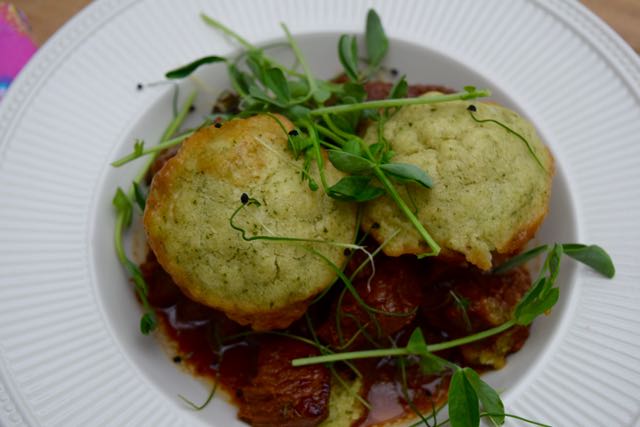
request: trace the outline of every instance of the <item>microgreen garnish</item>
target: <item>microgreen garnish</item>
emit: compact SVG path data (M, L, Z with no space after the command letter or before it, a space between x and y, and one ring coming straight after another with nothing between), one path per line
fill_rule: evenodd
M368 75L374 74L379 68L388 50L388 39L386 35L379 16L373 9L370 9L367 14L365 32L365 38L368 62L369 64Z
M358 64L358 51L357 40L355 36L343 34L340 38L338 44L338 56L341 63L347 76L352 81L358 81L359 77Z
M428 346L419 328L414 331L405 347L368 350L338 353L292 360L292 366L303 366L313 364L368 358L419 356L425 369L440 369L455 366L449 362L436 356L435 352L463 345L496 335L507 330L516 325L528 325L537 317L548 312L558 300L559 290L554 284L559 272L560 261L566 247L569 256L589 266L609 278L613 277L614 267L608 254L600 247L575 244L544 245L544 250L536 248L522 255L507 267L512 268L531 259L533 254L538 255L546 250L547 256L538 277L530 289L522 298L515 308L512 318L499 326L464 337ZM449 406L450 422L453 427L478 426L481 415L479 411L479 401L483 406L487 415L498 425L503 424L505 415L502 404L497 393L478 378L476 373L469 368L455 367L449 391ZM507 271L500 266L498 271Z
M561 244L563 253L577 260L590 267L607 278L613 278L615 274L615 267L609 255L600 246L571 243ZM542 245L526 251L512 258L494 269L493 273L503 273L513 268L526 263L540 254L549 250L551 245Z
M322 190L332 198L348 202L364 202L386 195L395 203L429 247L429 251L421 256L439 255L440 248L398 192L396 186L405 186L409 195L412 185L430 189L434 184L426 171L413 164L393 162L394 153L383 133L386 120L403 106L472 100L489 96L491 92L467 86L459 93L407 98L408 85L404 75L393 85L388 99L368 101L364 83L380 69L389 45L379 16L371 9L367 15L365 36L366 68L361 66L356 35L342 35L338 41L338 57L348 81L344 83L321 80L314 76L294 38L283 23L282 28L295 59L295 65L289 68L267 55L267 47L259 48L215 19L201 14L203 21L239 43L245 49L236 57L207 56L165 73L168 80L187 77L203 65L225 62L233 90L240 96L239 114L223 118L244 117L261 113L275 117L285 133L292 157L303 161L302 167L288 159L285 163L296 168L311 190ZM514 309L511 319L493 328L449 341L428 345L419 327L414 330L405 347L380 348L381 327L376 316L409 316L415 314L387 312L368 305L354 287L352 280L368 262L374 272L373 256L382 246L371 255L363 245L274 235L263 225L269 235L251 235L235 221L238 215L261 206L259 201L242 192L239 206L232 213L228 223L247 242L259 240L299 245L329 265L342 285L337 302L336 324L340 344L333 348L320 344L309 317L306 322L313 340L283 332L269 332L300 340L316 347L321 355L292 360L293 367L323 363L344 387L350 389L334 368L333 362L343 362L361 377L351 360L366 358L398 357L405 400L425 425L428 421L413 403L407 389L406 364L417 362L424 373L452 372L449 393L449 420L438 424L435 418L436 408L432 408L434 426L441 426L448 422L454 427L478 426L481 418L489 418L495 425L503 425L506 416L544 427L545 425L506 413L499 395L470 368L461 367L434 354L439 351L467 344L497 335L517 325L529 325L536 317L549 312L558 300L560 290L555 286L562 256L567 255L609 278L614 277L615 269L608 254L601 247L576 244L544 245L521 254L495 269L493 273L500 274L546 252L546 259L536 280ZM122 243L122 233L131 224L134 210L145 208L146 195L141 183L149 168L160 151L180 143L196 130L192 130L174 137L191 108L195 94L191 95L182 109L177 111L177 84L174 96L174 117L157 146L146 148L143 141L135 140L132 153L111 164L119 166L146 155L150 156L127 192L118 188L112 202L116 210L115 246L118 259L131 277L143 308L140 329L146 335L156 327L157 320L148 300L148 289L139 267L128 258ZM348 278L341 267L314 248L316 243L363 251L369 257ZM497 120L476 118L477 107L470 105L467 110L475 122L497 124L521 140L542 169L543 165L525 137ZM341 308L347 291L367 313L369 318L366 322ZM358 134L358 127L365 120L374 121L377 129L377 141L371 145ZM333 166L347 175L331 184L325 175L325 153ZM469 302L451 290L451 295L470 329L471 323L466 311ZM374 349L336 353L352 344L360 337L364 337ZM345 341L342 329L342 319L350 319L358 329ZM217 379L204 405L197 405L180 395L186 403L199 410L211 402L218 383ZM288 131L274 113L282 114L294 124L294 130ZM222 126L217 117L210 116L203 125ZM309 172L316 165L321 186ZM369 329L376 327L377 337ZM271 149L257 137L257 142ZM369 406L359 395L362 405Z
M114 243L117 257L133 281L135 289L143 307L143 313L140 323L140 329L143 334L148 334L156 328L157 324L156 315L147 298L148 292L147 286L139 268L134 262L129 259L124 248L122 240L124 230L130 226L135 202L143 210L146 197L140 185L158 152L155 151L144 166L134 178L127 194L121 188L117 188L113 201L116 212L116 220L114 230ZM196 95L194 91L188 98L176 117L171 122L161 137L160 144L167 142L180 126L188 113L189 108L193 103ZM142 151L142 143L137 141L135 145L134 154Z
M368 350L352 352L338 353L332 355L297 359L293 361L294 366L300 366L312 364L364 358L396 356L418 355L423 356L427 353L431 353L471 343L501 333L516 325L528 325L537 317L549 311L556 304L559 294L559 289L554 286L557 278L564 245L560 244L546 245L548 253L544 264L537 278L530 289L517 304L512 318L499 326L464 337L424 347L418 339L414 341L410 340L408 345L404 348L399 348ZM609 278L613 277L613 265L607 253L599 247L571 244L566 244L573 252L573 258L590 266L596 266L598 272ZM580 257L575 257L575 253L581 253Z
M371 109L377 109L393 107L399 107L411 105L420 105L441 103L462 100L469 100L491 96L490 90L475 90L472 92L465 91L451 94L439 95L429 95L415 98L389 99L362 102L351 104L344 104L319 108L310 111L310 115L321 115L329 113L338 114Z
M178 397L180 398L194 410L199 411L205 408L211 401L216 393L219 382L219 375L216 375L216 378L209 394L206 400L200 405L196 404L189 399L179 394Z
M221 62L225 62L228 60L226 58L218 56L206 56L190 63L168 72L165 75L166 78L171 79L175 79L182 78L186 77L192 73L198 68L203 65Z
M241 238L246 241L250 241L261 240L277 242L299 243L302 244L307 243L322 244L344 248L366 251L364 247L351 243L346 243L315 239L268 235L257 235L249 236L246 229L236 224L234 220L241 211L251 206L259 207L262 205L257 199L250 197L245 193L242 193L241 198L241 205L236 208L229 219L229 224L231 228L240 232Z
M467 109L471 117L475 122L480 123L492 123L496 124L515 136L522 141L533 158L543 171L547 171L540 159L527 139L519 133L501 122L494 119L478 119L475 114L477 112L477 108L473 105L469 105Z

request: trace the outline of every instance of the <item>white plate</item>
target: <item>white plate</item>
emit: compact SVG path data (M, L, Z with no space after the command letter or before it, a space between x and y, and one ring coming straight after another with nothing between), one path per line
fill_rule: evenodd
M139 310L129 285L113 254L111 196L116 185L126 185L137 165L114 171L107 163L129 151L134 137L156 140L170 115L170 87L135 91L136 83L160 80L165 71L208 53L229 54L234 45L198 20L200 10L214 16L258 44L283 37L277 22L285 21L298 36L314 67L326 77L338 70L334 45L339 32L361 32L367 8L376 7L393 42L388 63L408 73L411 81L459 86L472 84L493 89L496 100L522 112L534 122L556 156L558 171L550 216L538 238L542 241L571 240L602 245L611 253L618 271L615 280L607 281L583 267L566 262L562 278L562 297L552 316L536 323L525 349L510 359L506 369L487 377L503 391L508 412L563 426L591 425L640 426L640 228L636 219L640 216L640 61L618 36L576 2L561 0L537 1L384 1L300 0L240 1L104 0L91 5L50 40L16 80L0 108L0 425L13 426L155 425L164 426L212 424L222 426L235 424L235 410L220 400L196 414L175 398L179 392L197 401L207 395L206 387L175 369L153 339L137 333ZM199 100L199 112L226 82L214 65L200 72L201 84L213 90Z

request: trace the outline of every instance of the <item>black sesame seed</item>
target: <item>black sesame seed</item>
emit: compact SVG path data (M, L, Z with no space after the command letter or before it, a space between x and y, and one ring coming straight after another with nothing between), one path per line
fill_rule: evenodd
M297 130L294 129L288 132L290 133L287 133L291 136L298 136L298 134L299 134Z
M245 205L247 204L249 200L249 196L245 193L242 193L241 197L240 199L242 204Z
M215 128L221 128L222 126L222 124L218 122L217 121L214 125Z
M142 83L138 83L136 86L137 90L140 91L142 90L144 86L143 85Z
M477 111L477 107L476 109L475 105L472 104L467 107L467 109L468 111L475 112Z
M394 77L396 77L399 73L398 69L394 68L391 68L390 70L390 74Z
M195 106L192 105L190 106L188 111L191 112L195 111Z
M173 362L176 363L181 363L182 359L180 356L176 356L174 357L173 358Z

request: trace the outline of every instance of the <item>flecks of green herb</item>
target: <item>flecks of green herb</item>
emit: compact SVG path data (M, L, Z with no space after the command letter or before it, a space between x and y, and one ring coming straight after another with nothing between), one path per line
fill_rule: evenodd
M228 60L226 58L218 56L207 56L198 59L178 68L177 68L166 73L165 76L168 79L178 79L187 77L197 69L203 65L222 62L226 62Z
M542 162L535 152L533 148L526 138L519 133L508 126L494 119L478 119L474 114L478 109L473 105L469 105L467 109L471 117L475 122L480 123L492 123L496 124L504 129L509 133L515 136L522 141L533 158L543 171L546 171L546 169L542 163Z

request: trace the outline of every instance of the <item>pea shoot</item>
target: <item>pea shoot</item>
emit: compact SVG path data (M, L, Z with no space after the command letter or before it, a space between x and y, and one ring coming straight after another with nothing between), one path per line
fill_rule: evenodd
M152 150L148 159L143 167L134 178L128 193L118 187L113 200L113 204L116 210L116 220L114 230L114 244L118 259L133 281L137 295L143 307L143 313L140 323L140 330L145 336L157 327L157 320L156 315L148 300L148 289L140 268L128 257L124 248L122 239L124 231L131 225L134 208L136 204L140 210L144 210L145 202L145 196L141 186L142 181L159 153L159 150ZM195 92L189 95L182 108L166 128L160 140L159 147L167 143L178 130L184 121L196 96ZM131 156L131 159L139 157L144 153L142 141L136 141L134 152L137 156ZM121 162L119 165L127 162Z

